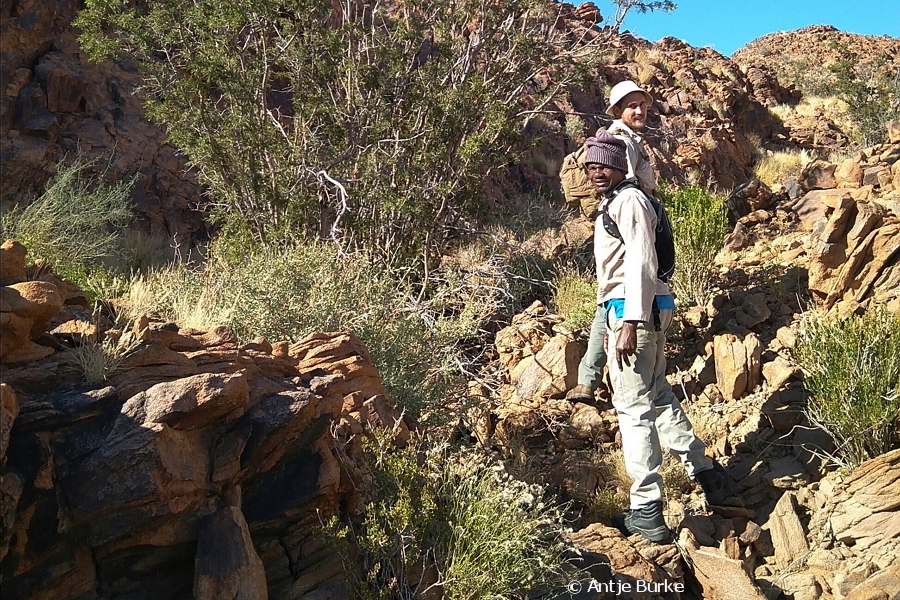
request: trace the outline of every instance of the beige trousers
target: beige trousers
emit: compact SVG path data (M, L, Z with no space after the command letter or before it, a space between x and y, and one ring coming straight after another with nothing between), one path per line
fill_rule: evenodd
M612 401L618 416L626 468L633 481L630 492L631 509L662 499L662 479L658 472L662 461L662 447L666 448L681 461L692 478L695 474L712 468L712 460L705 455L705 444L694 434L691 424L666 379L665 332L673 320L673 310L660 310L661 331L655 331L653 322L640 324L637 329L637 350L635 355L628 357L630 366L623 363L623 370L618 369L615 346L623 322L611 310L607 316L608 332L607 361L613 393Z

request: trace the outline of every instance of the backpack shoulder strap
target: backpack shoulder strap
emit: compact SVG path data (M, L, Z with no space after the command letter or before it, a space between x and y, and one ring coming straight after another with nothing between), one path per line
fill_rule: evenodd
M621 182L610 194L605 200L601 206L600 210L601 214L601 220L604 228L608 234L621 241L622 237L615 222L610 216L608 212L608 207L623 190L633 188L640 190L639 186L635 184L632 180L626 179Z

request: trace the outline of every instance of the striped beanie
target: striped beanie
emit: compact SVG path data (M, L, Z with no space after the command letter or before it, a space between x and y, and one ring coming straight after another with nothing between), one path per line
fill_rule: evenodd
M587 147L587 151L585 159L585 164L596 163L606 166L615 168L627 173L628 169L625 143L620 139L604 131L598 131L595 136L588 138L585 143Z

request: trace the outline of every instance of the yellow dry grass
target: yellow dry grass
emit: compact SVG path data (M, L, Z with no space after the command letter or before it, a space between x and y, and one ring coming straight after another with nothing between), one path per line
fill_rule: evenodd
M773 187L784 182L787 178L799 175L803 167L812 160L812 156L805 150L787 150L785 151L765 151L754 167L755 177L769 186Z

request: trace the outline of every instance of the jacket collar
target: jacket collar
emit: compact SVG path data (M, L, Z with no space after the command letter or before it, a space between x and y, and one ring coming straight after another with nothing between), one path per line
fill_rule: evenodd
M608 131L614 135L616 131L620 131L624 133L629 137L633 139L637 142L642 142L642 137L635 132L620 119L615 119L608 129Z

